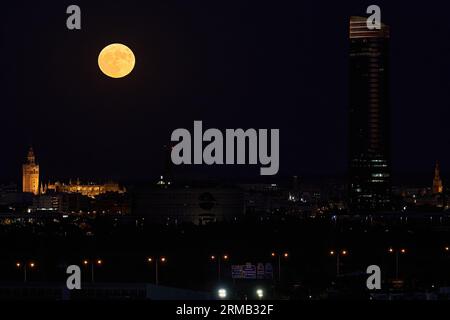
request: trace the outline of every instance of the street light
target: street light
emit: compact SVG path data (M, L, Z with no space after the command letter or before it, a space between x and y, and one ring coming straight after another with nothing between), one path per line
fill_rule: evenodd
M289 258L289 253L287 252L272 252L271 255L272 259L273 258L277 257L278 263L278 281L281 282L281 260L282 258L287 259Z
M218 291L218 297L221 299L226 299L227 295L227 290L223 288L220 288Z
M404 248L395 248L391 247L387 250L390 254L394 254L395 252L395 260L396 280L400 279L399 278L399 255L402 254L406 254L407 252L408 251Z
M221 255L212 255L210 256L210 260L214 262L215 261L217 261L217 267L218 277L218 281L222 280L221 279L221 267L222 261L227 261L230 259L229 255L225 254Z
M87 267L90 265L91 273L91 282L94 283L95 281L95 275L94 277L95 270L95 266L97 266L99 267L103 265L103 260L99 259L95 260L94 259L90 260L87 259L83 260L83 264L86 268Z
M36 267L36 263L32 261L26 262L21 263L23 262L18 261L17 263L16 261L16 268L20 269L23 268L24 276L24 282L27 282L28 278L28 271L29 269L33 269Z
M330 250L329 254L331 255L329 256L336 256L336 276L338 277L340 274L340 261L341 257L344 257L348 255L349 254L348 250L342 249L340 250Z
M164 263L163 264L167 262L167 258L163 256L159 257L148 257L147 260L148 263L151 263L155 262L155 283L158 287L159 283L159 264L162 263Z
M257 289L256 292L256 294L259 299L263 299L264 295L264 293L263 289Z

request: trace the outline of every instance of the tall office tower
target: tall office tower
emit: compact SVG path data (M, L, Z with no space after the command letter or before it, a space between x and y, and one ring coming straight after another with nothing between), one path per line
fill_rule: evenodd
M350 17L350 44L349 81L350 94L349 98L350 110L349 175L349 204L351 212L371 212L391 209L390 136L389 70L389 27L383 24L380 29L369 30L367 26L367 18L359 17Z
M432 190L433 194L441 194L443 191L443 184L440 175L440 169L439 164L437 161L435 168L435 172L433 182Z
M23 192L29 193L33 193L35 195L39 195L39 166L36 162L34 153L32 148L30 147L27 157L27 162L23 166L23 174L22 179L23 183L22 184Z

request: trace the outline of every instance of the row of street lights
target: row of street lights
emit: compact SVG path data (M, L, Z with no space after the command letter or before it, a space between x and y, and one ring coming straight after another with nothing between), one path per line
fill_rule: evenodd
M95 267L101 267L105 262L101 259L92 259L90 260L86 259L82 261L83 266L90 269L91 278L91 282L94 283L95 281ZM24 282L27 282L28 278L28 274L30 270L36 268L37 264L33 261L23 262L18 261L16 264L16 269L23 269L24 275ZM147 260L148 263L155 263L155 282L157 286L159 283L158 267L159 263L165 263L168 259L165 257L157 257L159 258L148 257Z
M391 247L388 249L388 253L393 254L395 254L395 276L398 281L399 278L399 256L407 253L407 249L403 248L397 248ZM336 275L339 276L340 274L341 258L346 256L349 254L348 250L342 249L338 250L332 250L329 252L330 256L335 256L336 258ZM446 251L450 251L450 246L449 248L448 246L443 249Z
M161 264L167 264L167 257L163 256L153 256L151 257L147 257L147 263L155 265L155 284L159 286L159 268ZM336 275L340 276L342 258L349 255L349 251L346 249L334 249L329 251L329 255L336 258ZM37 263L34 261L17 261L15 267L20 270L23 270L23 276L24 282L27 282L29 272L37 267ZM387 251L390 254L395 254L395 273L396 279L399 279L399 264L400 256L407 254L407 249L399 247L389 247ZM222 254L218 255L211 255L210 260L217 263L217 273L218 281L221 282L222 272L222 263L230 261L230 256L227 254ZM102 259L90 259L92 260L84 259L82 262L85 267L90 267L91 275L91 282L95 283L95 267L101 267L104 263ZM275 251L271 253L271 258L277 258L278 270L278 281L281 282L282 260L287 260L291 255L287 252L275 252ZM450 246L444 246L444 252L450 252Z

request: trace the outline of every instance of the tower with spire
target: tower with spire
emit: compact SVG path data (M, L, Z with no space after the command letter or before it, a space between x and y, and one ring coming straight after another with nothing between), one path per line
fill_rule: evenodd
M23 174L22 175L22 191L25 193L31 193L35 195L39 195L39 166L36 162L35 154L31 146L27 155L26 163L22 167Z
M441 194L443 191L443 186L442 181L440 175L440 171L439 162L436 162L434 177L433 182L433 186L432 188L433 194Z

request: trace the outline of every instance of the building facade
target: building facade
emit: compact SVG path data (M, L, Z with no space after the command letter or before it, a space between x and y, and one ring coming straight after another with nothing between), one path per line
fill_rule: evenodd
M382 24L380 29L368 30L366 17L351 17L349 35L350 44L349 81L350 136L349 147L349 207L352 212L382 211L391 209L390 115L389 92L389 45L390 31L388 26Z
M31 147L28 152L27 159L26 163L22 166L22 191L25 193L31 193L38 196L40 190L39 179L39 166L36 162L35 154Z
M78 179L75 183L69 182L68 184L59 182L45 184L42 188L42 194L45 194L49 192L64 193L72 194L75 193L92 198L94 198L100 195L108 193L118 193L122 194L126 192L126 189L115 182L111 182L103 184L93 183L87 183L83 184Z
M144 218L148 221L165 224L175 224L187 222L199 225L215 222L232 221L236 218L244 216L245 210L244 195L243 191L237 188L219 187L158 186L139 189L134 192L133 197L132 214Z

